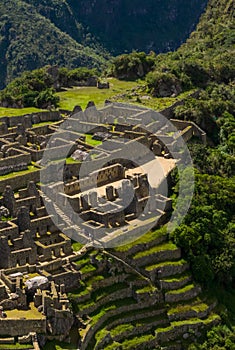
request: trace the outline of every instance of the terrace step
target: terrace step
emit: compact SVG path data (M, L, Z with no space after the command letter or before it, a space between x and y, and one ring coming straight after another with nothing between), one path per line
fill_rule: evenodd
M171 276L175 274L181 274L188 270L189 269L189 265L185 260L181 259L182 260L175 261L171 261L161 262L156 264L152 264L148 266L145 266L145 272L153 282L154 281L161 279L165 277Z
M192 318L187 320L172 322L170 326L166 328L157 329L155 333L156 333L156 338L159 343L164 344L164 343L168 344L170 340L171 341L174 341L178 339L181 340L184 335L190 336L190 332L193 330L194 332L198 332L206 328L210 328L216 325L220 322L220 318L219 316L212 313L209 317L204 320L199 318Z
M205 303L204 303L200 301L192 304L179 304L176 306L169 309L167 313L170 321L180 321L195 318L205 319L210 313L212 308Z
M183 301L190 300L195 298L199 295L201 291L201 287L200 286L196 286L193 284L189 284L191 285L187 285L182 288L169 291L170 292L165 293L165 301L168 303L175 303Z
M162 290L169 291L182 288L192 281L192 276L188 274L182 274L184 275L173 276L164 278L159 280L159 284L160 284Z
M181 249L171 243L165 243L160 245L150 248L150 249L139 252L133 256L133 263L139 267L145 266L150 264L157 263L169 260L173 261L181 258Z

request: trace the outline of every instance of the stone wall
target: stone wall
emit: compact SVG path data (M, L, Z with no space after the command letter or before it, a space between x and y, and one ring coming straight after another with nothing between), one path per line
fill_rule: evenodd
M45 334L46 332L46 320L47 319L44 318L40 319L0 319L0 335L5 336L3 335L14 336L23 336L28 334L31 332L33 332Z
M36 170L22 175L17 175L13 177L10 177L6 179L0 180L0 193L2 193L7 185L11 186L14 191L26 187L30 181L34 181L36 183L40 181L40 170Z
M187 291L180 293L174 293L169 292L165 294L165 301L168 303L177 303L182 301L183 300L187 300L195 298L201 292L201 288L199 286L195 286L195 287Z
M133 265L138 267L145 266L151 264L154 260L154 263L160 262L165 260L173 260L180 259L181 257L181 250L179 247L178 249L172 250L165 250L159 251L137 259L133 259L132 262Z
M42 122L57 121L61 120L61 116L59 111L43 111L45 112L41 112L19 116L6 117L0 118L0 122L5 122L8 127L13 127L19 125L17 124L22 124L23 126L27 128L31 128L33 124L37 124Z
M3 175L16 171L26 170L28 166L31 162L31 155L28 153L23 151L15 150L16 155L15 155L0 159L0 176Z
M192 132L193 136L196 136L200 138L204 145L205 144L207 143L207 136L205 132L199 126L193 122L186 121L182 120L175 119L171 119L172 124L179 130L183 130L188 128L190 125L192 128ZM187 137L185 140L187 141ZM190 132L188 131L187 131L188 133ZM184 137L183 134L182 136Z

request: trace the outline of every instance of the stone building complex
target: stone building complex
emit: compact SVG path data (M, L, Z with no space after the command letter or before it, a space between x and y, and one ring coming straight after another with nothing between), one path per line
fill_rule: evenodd
M92 247L100 248L106 254L111 254L108 259L97 259L98 254L90 256L90 262L99 273L108 272L110 276L95 288L101 288L112 279L121 285L128 284L122 297L133 298L147 307L158 302L162 305L164 298L170 302L172 297L167 291L169 286L163 277L168 275L167 269L158 272L154 269L145 271L144 266L148 260L147 256L131 261L128 255L106 251L110 247L115 247L134 240L154 227L160 227L170 219L172 204L165 189L171 174L182 154L178 139L186 141L195 136L206 142L206 134L193 123L176 120L171 120L172 130L164 122L164 118L152 111L139 107L120 104L107 104L101 109L97 110L92 102L84 112L77 106L72 113L64 115L60 112L43 112L21 117L9 117L1 118L0 131L0 211L1 215L0 226L0 343L28 342L44 344L45 339L68 340L71 327L80 323L86 330L85 336L81 335L81 349L87 349L97 325L91 326L83 320L95 310L93 306L81 308L82 303L88 300L85 295L77 298L80 311L75 316L67 294L80 289L92 274L81 262ZM142 275L157 285L157 292L149 299L148 292L142 294L137 292L145 281L128 283L123 276L129 273ZM112 336L108 332L106 336L94 349L101 349L111 341ZM178 249L173 252L165 252L165 259L174 256L174 260L181 259L181 253ZM187 263L169 273L181 274L188 269ZM163 314L170 332L171 319L167 315L167 310L160 310ZM118 269L123 272L115 274L109 263L113 258ZM85 245L78 250L73 249L73 241L78 241ZM195 287L192 291L192 298L200 293L200 287ZM164 337L160 332L155 340L161 342ZM166 291L164 295L160 291L164 282ZM204 315L205 320L210 312L209 308ZM152 338L149 346L154 343Z

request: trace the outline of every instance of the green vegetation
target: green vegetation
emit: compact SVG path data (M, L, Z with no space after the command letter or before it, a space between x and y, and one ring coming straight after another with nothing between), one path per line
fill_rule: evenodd
M135 245L147 243L159 238L162 236L167 234L167 228L168 227L164 226L163 227L157 230L153 231L151 231L147 233L138 239L134 242L115 248L118 252L123 252L127 251L133 247Z
M84 109L89 101L94 101L97 106L99 107L103 106L105 100L111 98L116 95L126 92L131 91L131 89L135 88L139 85L143 84L143 82L139 81L138 82L134 81L122 81L112 78L108 80L110 84L110 89L100 89L100 90L95 87L76 87L72 89L68 89L64 93L63 91L55 94L60 97L60 105L59 103L60 108L71 110L73 109L75 105L79 104Z
M156 269L160 269L165 266L180 266L186 264L186 261L182 259L183 260L177 261L168 261L162 262L149 266L146 267L146 271L151 271Z
M31 172L37 171L40 169L32 165L27 167L29 168L26 170L15 172L13 172L9 174L5 175L1 175L0 177L0 181L2 180L14 178L15 177L16 179L18 175L19 176L27 174Z
M207 340L202 344L193 344L189 346L189 350L218 350L216 349L225 350L234 350L235 348L235 335L234 331L226 326L218 326L207 332Z
M8 108L0 107L0 117L4 117L6 116L10 117L13 116L17 116L29 114L34 113L41 112L42 110L35 108Z
M101 67L105 62L107 55L101 45L98 45L96 40L86 40L86 34L81 26L76 20L67 1L48 0L49 1L33 0L2 0L0 4L0 55L1 63L0 82L1 80L0 88L4 87L4 83L8 82L24 71L39 68L47 64L62 66L73 68L84 66L90 67Z
M59 96L55 94L55 85L58 91L62 87L64 88L81 83L85 84L87 80L93 77L96 79L97 71L82 67L71 70L64 68L53 68L47 65L46 67L24 73L19 77L10 82L4 90L0 92L0 104L11 107L12 106L20 108L32 107L41 108L57 107L59 103Z
M13 350L21 349L19 350L26 349L32 349L32 345L28 344L22 344L16 343L14 344L0 344L0 350L10 350L15 349Z
M133 256L134 259L136 259L153 254L155 254L155 253L167 250L173 250L177 249L177 246L174 244L170 242L164 244L155 246L148 250L145 250L140 252Z

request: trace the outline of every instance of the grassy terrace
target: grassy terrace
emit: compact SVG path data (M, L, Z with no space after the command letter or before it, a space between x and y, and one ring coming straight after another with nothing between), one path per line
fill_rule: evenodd
M0 107L0 118L6 116L10 117L13 116L19 116L34 113L43 111L43 110L31 107L29 108L20 108L22 109L16 108L10 108Z
M179 313L183 313L192 310L198 312L202 312L207 310L208 309L208 305L204 303L200 303L200 302L193 305L191 304L179 304L175 306L168 310L168 315L176 314Z
M28 310L19 310L13 309L15 310L10 310L6 311L7 318L10 319L17 319L21 318L32 319L43 319L44 317L37 309L32 302L30 305L30 309Z
M97 106L99 107L103 106L105 100L111 98L116 95L126 92L130 92L132 88L136 88L139 85L143 85L143 82L139 81L138 82L128 81L121 81L113 78L109 79L110 85L110 89L98 89L95 87L75 87L72 89L68 89L65 91L57 93L60 98L60 108L65 109L72 110L75 105L79 104L84 109L89 101L94 101Z
M136 81L128 81L120 80L113 78L109 78L110 89L98 89L95 87L75 87L71 89L67 89L67 91L59 92L57 94L60 98L60 108L63 109L72 110L74 106L79 104L84 109L89 101L94 101L98 107L102 107L106 99L110 99L113 101L137 104L158 110L160 110L168 107L178 100L185 98L189 94L193 92L193 90L181 94L176 98L154 98L150 96L146 99L147 93L139 91L139 99L134 95L132 89L138 89L144 86L145 82L140 80Z
M5 175L1 175L0 177L0 181L3 180L13 178L15 177L24 175L29 173L32 172L39 170L39 168L32 165L30 165L27 170L26 170L15 172L10 173Z
M182 273L184 274L176 275L175 275L171 277L162 278L163 281L168 283L179 282L184 280L190 277L190 274L188 273Z
M87 144L92 146L95 147L103 143L101 142L103 141L94 140L92 137L94 136L90 134L86 134L86 142Z
M174 244L170 242L166 243L152 247L151 249L142 251L133 256L133 259L137 259L140 258L157 253L162 251L171 250L177 250L177 246Z
M160 268L166 266L178 266L183 265L187 263L186 261L182 259L183 260L177 261L169 261L163 262L156 264L148 266L146 268L147 271L152 271L152 270Z
M21 349L19 350L26 349L32 349L33 347L33 345L27 344L22 344L17 343L13 344L0 344L0 350L14 350Z
M163 227L159 229L154 231L150 231L135 241L125 245L118 247L115 248L116 251L121 252L126 252L130 249L135 245L139 245L144 244L151 242L156 239L161 237L162 236L166 236L167 232L167 230L166 226L163 226Z
M173 290L166 293L171 295L174 294L179 294L184 293L191 290L191 289L195 288L195 285L191 284L190 285L186 285L185 287L178 289Z
M202 323L206 325L216 320L220 320L220 318L219 316L215 314L211 314L208 318L204 320L198 318L188 319L190 320L176 321L171 323L171 326L170 326L166 328L161 328L157 329L157 333L164 333L173 329L176 327L179 327L185 325L195 325L199 323Z

